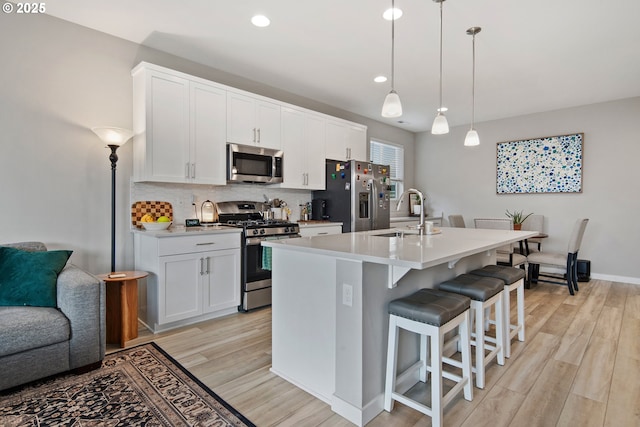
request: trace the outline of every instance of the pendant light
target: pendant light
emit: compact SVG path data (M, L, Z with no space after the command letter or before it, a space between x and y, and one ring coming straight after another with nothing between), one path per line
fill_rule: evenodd
M474 128L475 114L475 35L481 31L481 27L471 27L465 33L472 36L472 103L472 114L471 127L466 135L464 143L465 146L476 146L480 144L479 138L478 134Z
M391 35L392 33L391 63L391 90L386 97L382 109L381 117L391 118L400 117L402 114L402 107L400 99L394 88L394 71L395 25L396 13L395 4L395 0L392 0L392 11L391 18L392 28Z
M449 127L447 119L443 113L445 110L442 103L442 81L443 59L443 36L442 38L443 30L443 2L446 0L435 0L433 1L440 4L440 68L439 75L440 73L439 82L439 104L438 113L432 125L431 133L436 135L447 134L449 131Z

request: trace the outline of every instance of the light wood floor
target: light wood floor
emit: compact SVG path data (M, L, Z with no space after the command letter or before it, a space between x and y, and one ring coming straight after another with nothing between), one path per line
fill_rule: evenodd
M640 286L596 280L581 284L577 296L570 297L565 287L543 283L531 290L526 290L526 342L514 341L511 357L504 366L490 365L487 371L487 383L484 390L474 388L474 398L471 403L457 397L445 410L444 418L446 426L640 426ZM263 309L250 313L241 313L156 335L141 329L139 338L126 344L132 346L153 340L223 398L259 426L346 426L353 425L332 412L329 406L269 372L271 361L271 309ZM430 426L430 418L397 403L392 413L381 412L369 425L374 427L391 426Z

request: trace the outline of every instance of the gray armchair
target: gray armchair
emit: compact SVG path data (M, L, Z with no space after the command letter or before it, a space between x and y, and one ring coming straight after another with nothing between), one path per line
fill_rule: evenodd
M104 283L75 265L68 263L57 277L57 307L5 306L0 307L0 384L0 390L6 389L55 374L71 370L81 371L99 367L105 355L105 290ZM0 244L24 250L39 251L47 249L44 244L37 242L26 242L14 244Z
M465 228L465 222L463 216L458 214L453 214L455 215L449 215L448 217L449 223L451 227L461 228Z

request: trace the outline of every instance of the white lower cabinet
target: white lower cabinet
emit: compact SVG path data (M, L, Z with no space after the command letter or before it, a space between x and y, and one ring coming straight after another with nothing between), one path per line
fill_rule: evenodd
M205 261L207 275L203 275L203 312L206 313L216 312L231 307L236 309L240 304L240 284L239 280L240 264L240 254L239 250L227 250L223 251L215 251L207 254ZM230 283L234 283L234 286L229 286Z
M158 324L164 324L189 318L202 314L202 306L201 302L202 290L201 276L198 270L201 258L195 257L191 254L163 256L159 258L158 285Z
M235 312L240 302L240 233L208 234L195 236L157 237L136 233L134 237L136 260L136 269L150 272L145 285L139 291L141 304L147 303L139 312L141 320L153 333Z

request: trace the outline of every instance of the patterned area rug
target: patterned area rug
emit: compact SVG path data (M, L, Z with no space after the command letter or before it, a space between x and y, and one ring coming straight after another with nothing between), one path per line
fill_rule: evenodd
M0 394L0 425L5 426L212 426L218 427L235 426L256 426L194 377L184 368L153 342L107 355L101 368L81 375L67 375L28 385L7 395Z

